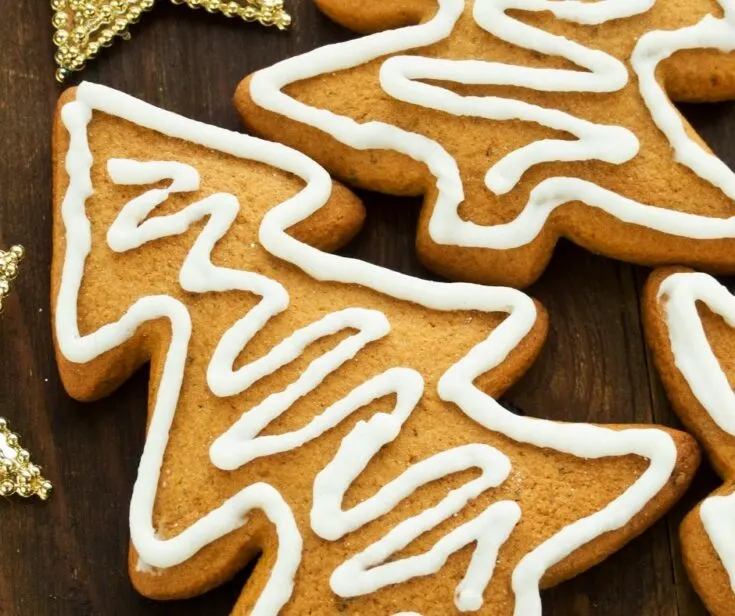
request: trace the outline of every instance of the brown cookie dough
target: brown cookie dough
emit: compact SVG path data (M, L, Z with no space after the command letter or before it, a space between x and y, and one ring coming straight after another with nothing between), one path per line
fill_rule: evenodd
M135 370L150 361L149 431L131 506L130 574L137 589L150 598L173 599L198 595L224 582L261 553L233 614L276 613L299 615L420 613L427 616L457 613L455 591L469 570L476 571L466 600L484 614L511 615L520 592L526 600L599 562L658 520L686 489L700 460L696 444L687 434L656 427L564 424L521 417L504 410L493 399L517 381L539 353L547 331L545 310L520 291L421 281L368 264L326 254L352 238L364 218L360 202L345 189L336 185L328 202L289 232L274 236L273 221L299 221L285 214L304 206L304 194L319 202L326 176L301 154L177 117L100 86L85 84L63 96L54 132L54 250L52 299L59 370L68 393L83 402L110 394ZM336 571L393 532L404 535L425 529L369 568L379 578L394 578L395 582L338 594L332 583ZM340 509L381 506L342 535L326 538L337 526L314 531L329 513L323 492L335 489L365 446L375 449L348 484ZM286 290L289 302L231 347L223 343L244 320L258 315L272 291L233 290L245 276L255 288L266 278ZM383 395L356 401L353 413L331 420L328 411L386 372L393 374ZM360 318L304 342L308 330L338 312L360 310ZM302 444L237 461L256 442L265 448L293 437ZM351 352L343 351L372 325L391 325ZM321 380L312 376L336 352L345 360ZM280 169L289 165L314 175L308 183ZM494 570L471 564L480 547ZM233 354L231 368L221 369L222 344ZM467 487L493 475L487 488L470 495ZM259 369L263 371L228 390L230 382ZM226 433L234 438L234 448L217 447ZM405 498L391 497L385 486L406 491ZM366 573L358 571L346 583L362 583ZM489 514L493 525L471 526ZM426 517L449 512L424 528ZM219 226L234 203L237 214ZM481 298L498 308L478 309ZM314 486L329 468L331 479ZM294 574L279 573L295 561Z
M727 509L735 493L735 437L727 420L733 397L731 388L735 381L735 356L733 352L735 333L723 316L728 314L723 308L733 296L712 277L681 268L663 268L653 273L646 286L642 308L647 339L667 393L673 407L687 428L699 439L715 469L723 479L723 485L701 503L685 518L680 530L684 563L694 586L711 613L717 616L726 616L735 612L735 596L728 570L734 571L735 562L727 556L727 530L735 524ZM712 377L721 377L722 389Z
M421 260L434 271L451 279L526 287L542 273L559 238L564 237L596 253L643 265L685 264L715 272L735 272L735 228L732 223L735 176L718 162L670 102L730 100L735 97L735 55L717 50L735 38L735 29L724 31L723 11L735 13L732 0L664 0L617 3L431 0L385 0L358 4L349 0L317 0L324 13L357 32L377 34L291 58L241 82L235 101L250 131L295 147L319 161L337 178L355 186L396 195L425 196L415 243ZM672 32L695 26L702 44L713 49L684 49L695 33ZM491 191L484 178L491 168L498 173ZM483 24L472 12L491 11ZM482 68L465 61L484 61ZM609 19L594 18L605 11Z

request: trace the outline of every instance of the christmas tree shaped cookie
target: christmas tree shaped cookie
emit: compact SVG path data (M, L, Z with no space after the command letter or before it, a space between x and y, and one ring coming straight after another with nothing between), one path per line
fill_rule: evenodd
M714 156L670 102L735 99L735 0L626 0L606 2L543 0L393 0L358 3L347 0L317 0L317 4L339 23L369 36L319 49L268 68L243 81L235 100L248 126L257 133L295 147L315 158L337 177L360 187L401 195L424 195L416 249L426 265L449 278L524 287L540 276L561 236L600 254L640 264L686 264L716 271L735 272L735 174Z
M164 599L189 597L212 589L261 554L233 614L449 614L463 612L532 616L541 613L540 588L551 586L599 562L657 520L686 488L698 463L698 449L686 434L652 426L601 426L552 422L515 415L494 400L518 378L540 351L547 325L543 309L523 293L509 288L429 282L328 253L350 240L364 219L360 203L310 158L286 147L188 120L100 86L85 84L63 96L55 129L53 309L59 365L65 387L74 398L90 401L112 393L135 369L151 361L147 438L130 506L130 575L145 596Z
M688 270L664 268L655 272L648 282L644 298L643 313L648 341L668 395L674 408L688 428L700 439L714 467L724 480L724 485L701 503L686 517L681 527L681 539L684 562L694 585L712 614L719 616L727 616L735 612L735 397L732 386L735 381L735 364L733 350L735 343L735 297L713 277Z

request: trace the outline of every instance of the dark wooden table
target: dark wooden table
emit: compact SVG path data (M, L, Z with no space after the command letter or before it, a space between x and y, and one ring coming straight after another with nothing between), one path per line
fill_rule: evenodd
M29 254L0 325L3 358L0 376L1 413L9 418L57 488L50 503L0 502L0 615L6 616L226 615L242 587L244 574L208 596L173 605L150 602L136 595L127 578L128 503L144 438L146 375L141 373L110 399L88 406L71 401L57 379L49 324L50 202L50 132L54 105L61 88L55 84L48 0L2 0L3 46L0 55L0 129L5 150L0 158L0 247L23 242ZM546 274L531 291L551 311L551 335L540 360L508 398L528 412L552 419L603 422L657 422L677 427L643 344L638 297L648 271L594 256L563 242ZM319 15L309 0L290 0L295 25L289 35L159 2L160 6L135 29L132 43L118 43L86 71L85 78L107 84L190 117L230 128L240 127L230 98L241 77L275 61L351 35ZM677 528L684 513L718 483L711 470L704 464L691 491L668 517L601 565L544 595L545 614L567 616L698 616L705 613L680 564ZM365 194L369 209L368 226L349 249L350 254L405 272L428 277L413 255L413 236L419 203ZM731 164L735 164L735 104L684 109L714 149Z

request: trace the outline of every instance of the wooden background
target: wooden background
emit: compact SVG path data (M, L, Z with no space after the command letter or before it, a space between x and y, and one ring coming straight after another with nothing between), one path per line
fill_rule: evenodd
M154 603L137 596L127 578L126 563L128 543L127 508L144 436L146 375L141 373L110 399L90 406L70 401L56 377L49 319L50 207L50 131L55 100L62 89L55 84L48 0L2 0L3 44L0 56L0 133L4 147L0 162L0 247L23 242L29 255L0 325L3 358L0 378L1 414L8 417L57 488L49 504L0 501L0 615L5 616L136 616L191 615L226 616L240 590L245 574L205 597L175 604ZM553 329L541 359L508 398L529 413L554 419L602 422L657 422L677 427L643 344L638 297L648 271L597 257L562 242L548 271L531 292L549 308ZM118 43L86 71L85 78L104 83L190 117L230 128L240 127L230 99L237 83L244 75L278 60L350 36L316 12L309 0L289 0L295 24L288 35L158 1L160 6L134 29L132 43ZM597 568L544 594L545 614L567 616L700 616L705 614L680 565L677 529L683 514L718 483L705 464L691 492L667 518ZM413 237L419 203L365 194L369 209L368 225L348 253L408 273L428 276L413 257ZM735 166L735 106L726 104L684 110L718 153Z

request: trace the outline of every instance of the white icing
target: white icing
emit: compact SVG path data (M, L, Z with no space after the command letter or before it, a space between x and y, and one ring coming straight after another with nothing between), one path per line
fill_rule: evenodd
M385 315L376 311L353 308L329 314L320 321L302 329L280 343L266 356L240 369L239 374L231 372L232 362L247 342L237 347L237 352L228 357L227 362L217 362L217 351L209 367L210 386L217 395L224 395L212 386L213 381L235 381L232 388L219 388L228 395L236 395L246 390L254 383L300 356L308 345L319 338L351 328L360 332L340 342L338 346L311 363L294 382L281 392L273 393L260 404L243 415L241 419L214 443L211 449L211 458L214 464L224 470L233 470L255 458L290 450L317 438L340 422L348 415L378 396L372 382L366 383L299 431L277 436L255 438L265 427L291 407L295 401L313 391L326 377L352 358L370 342L388 334L390 327ZM227 334L217 349L226 343Z
M735 493L725 496L716 496L705 499L700 506L700 516L704 527L729 577L731 589L735 592L735 522Z
M105 88L83 84L77 91L77 101L67 104L62 111L62 119L70 135L70 145L66 163L71 182L61 208L66 232L66 251L56 313L56 332L61 350L66 358L77 363L89 362L128 340L143 323L161 318L170 320L172 333L157 397L131 499L130 516L131 539L141 559L138 569L165 568L181 564L204 547L243 525L249 512L255 509L262 510L277 529L279 543L277 560L267 584L251 613L263 616L277 613L291 596L294 578L300 562L302 539L290 508L276 489L264 483L255 484L244 489L175 537L163 540L158 537L152 522L154 505L163 459L181 388L191 331L191 320L187 309L181 302L169 296L148 296L137 301L120 320L82 337L78 328L77 301L86 258L91 250L91 227L85 211L85 202L94 192L91 180L92 155L88 143L87 128L92 116L92 105L84 98L86 93L97 94L104 100L125 107L126 99ZM137 170L140 181L155 167L113 164L112 169L120 180L120 172ZM158 180L173 172L173 186L177 186L179 167L167 165L154 172ZM124 222L116 227L125 230Z
M660 286L658 297L663 306L665 319L675 364L687 383L694 396L721 430L735 437L735 395L724 372L707 339L703 324L696 303L701 302L718 315L731 327L735 327L735 297L715 279L703 273L677 273L666 278ZM729 576L732 588L735 593L735 494L725 496L717 496L706 499L701 506L700 513L703 524Z
M152 296L139 299L120 320L83 336L79 332L77 302L87 256L91 249L91 231L84 204L93 193L87 126L95 109L170 136L278 168L303 179L306 188L265 215L260 228L260 242L269 253L293 264L315 279L362 285L392 297L442 311L469 310L508 314L504 321L440 378L438 394L482 425L518 441L590 459L635 454L650 459L650 465L637 481L602 510L571 524L525 555L512 574L517 616L540 614L539 581L547 569L596 537L626 525L666 484L675 466L677 451L668 433L653 429L614 430L586 424L563 424L513 415L473 384L477 377L500 365L533 328L537 315L531 298L513 289L424 281L363 262L324 253L289 236L286 230L323 207L332 192L330 176L308 157L285 147L188 120L104 87L85 83L78 88L76 101L65 106L61 115L71 139L67 162L70 184L61 209L66 234L66 253L56 311L56 333L62 354L71 361L85 364L129 339L143 322L164 317L171 322L172 335L130 506L131 537L144 565L166 568L185 561L206 545L243 525L249 511L262 508L275 526L279 539L278 559L265 590L255 605L254 614L276 614L289 599L301 554L301 538L289 506L273 487L259 483L244 489L177 536L162 541L157 535L151 519L163 458L181 387L192 323L185 305L170 296ZM216 395L233 396L295 359L309 343L349 327L358 331L315 360L294 383L249 411L212 446L212 459L228 468L308 442L343 421L350 413L391 392L398 394L393 414L379 413L355 427L315 483L314 510L330 517L341 535L385 514L419 487L453 469L479 468L482 476L455 490L437 505L394 527L380 540L336 569L332 582L339 593L350 596L437 570L449 554L474 541L478 544L454 601L461 610L478 609L493 571L497 552L521 514L514 502L499 502L444 537L429 551L415 559L404 559L400 569L385 561L420 533L459 511L468 500L507 477L509 461L503 454L483 444L446 451L412 466L362 504L342 512L342 495L378 450L394 438L422 395L423 379L413 370L394 367L362 384L297 431L279 436L260 436L261 430L372 340L388 335L389 325L381 313L357 308L336 312L294 333L264 356L233 372L234 359L272 316L288 308L288 292L277 282L258 274L214 266L210 252L234 222L240 205L234 195L213 194L169 216L151 215L170 193L198 189L200 177L194 168L179 163L109 161L110 176L116 183L137 184L170 180L169 188L150 190L124 206L107 234L111 248L123 251L182 232L201 219L209 218L182 265L179 282L187 291L201 293L238 288L261 297L260 302L224 334L209 364L208 384ZM315 521L317 533L332 533Z
M705 16L698 24L673 31L651 31L640 38L631 58L631 63L638 76L640 91L655 123L666 136L672 146L677 161L687 166L705 181L719 188L731 199L735 199L735 173L722 161L707 151L687 134L680 114L669 101L664 90L656 79L656 71L659 64L681 50L700 49L713 49L727 53L735 51L735 3L731 0L717 0L724 13L723 18L718 19L711 15ZM728 225L720 237L731 236L732 231Z
M334 541L387 513L421 486L459 472L474 468L481 470L480 477L451 492L437 505L401 522L381 539L350 559L334 571L330 581L333 591L343 597L352 597L370 593L386 586L438 572L451 554L472 543L477 543L470 565L455 594L455 604L460 611L476 611L483 605L483 593L492 576L500 546L505 542L521 516L520 506L510 501L495 502L476 518L462 525L445 536L428 553L383 563L421 535L460 512L470 500L505 481L511 470L510 460L491 446L478 444L459 447L441 452L410 467L398 477L381 488L376 494L347 511L342 511L342 501L348 488L382 447L397 438L403 424L421 397L424 383L419 374L412 376L395 374L393 387L388 387L379 394L384 395L394 388L398 398L395 411L390 415L379 413L366 422L359 422L342 443L335 457L315 479L311 526L320 537Z
M719 315L731 326L735 328L735 299L726 288L709 275L698 273L680 273L668 277L660 286L659 297L664 303L666 322L676 366L686 380L692 392L720 428L729 434L735 436L735 397L725 374L708 341L696 304L702 302Z
M462 96L442 87L417 80L431 80L467 84L510 85L542 91L602 93L620 90L629 80L624 64L612 56L523 23L505 13L510 10L549 11L562 20L593 25L644 14L656 0L619 0L593 3L552 0L474 0L473 16L479 26L499 39L540 53L565 58L586 71L504 65L497 62L444 60L413 55L391 57L381 64L380 83L385 92L396 99L455 115L499 120L520 119L572 134L577 140L544 139L523 147L505 156L488 170L485 183L490 191L500 195L514 188L527 170L544 162L598 160L620 165L638 154L638 139L624 127L593 123L563 112L509 98ZM439 10L428 23L385 32L322 48L284 61L253 75L250 91L253 100L262 107L320 130L354 149L387 149L400 152L427 166L436 179L437 195L428 230L436 243L481 248L512 249L530 243L540 234L554 209L574 201L600 209L626 223L644 226L667 234L696 239L735 238L735 218L716 218L675 211L664 206L641 204L583 179L553 176L534 187L524 210L512 221L485 227L461 218L458 211L465 195L457 162L437 141L382 122L357 123L350 118L302 104L281 91L291 83L354 67L382 57L431 45L447 38L465 7L465 0L438 0ZM726 165L702 149L685 131L681 119L654 76L659 63L680 49L709 48L731 51L735 45L735 22L731 0L718 0L725 11L724 19L706 18L695 26L671 32L651 32L640 38L632 57L642 94L655 122L671 142L678 160L730 197L735 199L735 176Z

